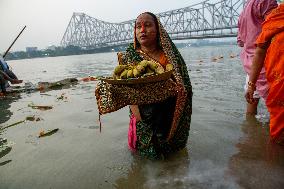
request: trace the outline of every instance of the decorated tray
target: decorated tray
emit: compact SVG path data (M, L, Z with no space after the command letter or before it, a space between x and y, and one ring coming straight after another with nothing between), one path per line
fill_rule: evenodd
M137 78L119 79L113 79L112 77L102 78L101 79L101 80L106 82L110 84L124 85L127 84L138 84L149 83L162 81L166 80L170 78L173 72L172 69L171 71L167 71L163 73L159 74L151 75L147 75Z

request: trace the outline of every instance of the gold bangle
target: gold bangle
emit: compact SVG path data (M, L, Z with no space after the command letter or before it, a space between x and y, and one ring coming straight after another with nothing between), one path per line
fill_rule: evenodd
M253 82L249 81L248 82L248 87L252 87L250 88L256 89L256 86Z

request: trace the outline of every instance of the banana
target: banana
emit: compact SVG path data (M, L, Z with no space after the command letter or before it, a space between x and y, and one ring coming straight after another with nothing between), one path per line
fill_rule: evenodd
M121 73L120 78L122 79L126 79L127 77L128 70L125 70Z
M156 70L155 68L155 72L158 74L160 74L164 73L164 68L163 67L159 65L157 68Z
M114 71L113 74L113 78L116 79L138 78L142 75L144 77L146 73L146 75L161 74L165 72L166 69L166 71L170 71L174 69L174 66L171 64L167 64L165 69L161 65L156 63L152 61L143 60L136 65L135 64L121 65L116 66Z
M140 76L140 72L136 69L138 68L134 68L133 71L133 76L136 78Z
M127 78L133 78L134 74L133 76L133 70L131 69L130 68L127 72Z
M141 73L143 73L145 71L145 67L141 66L143 65L138 64L136 67L137 71Z
M166 71L170 71L173 70L173 65L171 64L167 64L166 67Z
M114 73L114 74L119 75L121 72L122 74L122 71L128 66L126 65L119 65L115 68Z
M145 68L147 67L148 63L148 61L147 60L143 60L138 64Z
M148 61L148 66L153 70L157 69L158 65L157 63L156 65L156 63L152 61Z

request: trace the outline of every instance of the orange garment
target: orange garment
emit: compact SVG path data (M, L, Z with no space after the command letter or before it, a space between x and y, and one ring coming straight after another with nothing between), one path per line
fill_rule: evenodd
M284 4L280 4L277 8L272 11L263 24L262 28L262 32L257 39L256 43L259 47L269 45L267 50L264 64L266 72L266 75L269 87L269 91L266 103L268 110L270 113L270 134L272 139L278 143L284 144Z
M168 63L168 61L164 53L161 53L159 59L159 63L165 68Z

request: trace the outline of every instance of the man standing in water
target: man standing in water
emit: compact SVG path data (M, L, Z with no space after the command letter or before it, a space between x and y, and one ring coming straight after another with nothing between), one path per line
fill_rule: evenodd
M257 38L261 31L261 26L264 21L266 16L275 8L278 6L276 0L248 0L239 18L238 25L239 30L238 31L237 43L242 49L240 57L243 64L244 69L246 73L246 83L244 87L246 92L248 87L248 76L250 73L253 58L256 47L255 42ZM257 115L257 107L260 97L266 100L268 92L268 87L264 68L263 68L256 83L256 90L254 94L255 102L252 104L247 103L247 115Z

